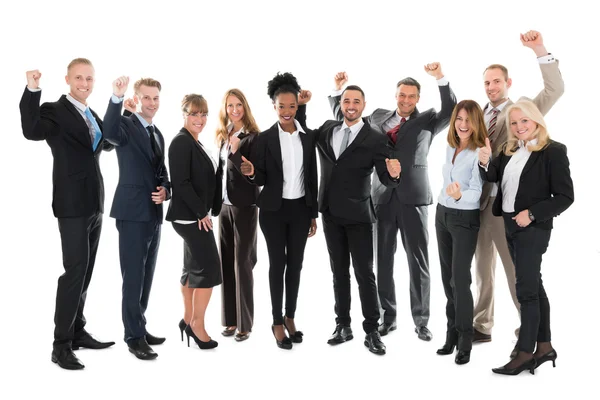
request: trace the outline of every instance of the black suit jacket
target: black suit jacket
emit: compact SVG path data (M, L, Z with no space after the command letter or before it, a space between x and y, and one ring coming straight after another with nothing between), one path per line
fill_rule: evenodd
M58 101L45 103L40 106L41 91L33 92L25 88L20 104L21 121L24 137L30 140L45 140L51 149L53 157L53 195L52 206L54 215L58 218L75 217L88 217L95 213L104 211L104 188L103 179L99 165L99 156L103 150L110 150L114 147L102 138L94 152L87 123L76 108L63 94ZM93 115L102 131L102 121L92 109Z
M258 135L251 158L255 170L254 183L263 188L258 197L257 204L260 208L270 211L277 211L281 207L283 190L283 168L278 123L275 123L272 127ZM316 219L318 215L317 194L317 174L315 144L315 134L311 131L306 129L306 133L299 133L303 148L303 158L305 197L306 204L311 210L311 216Z
M168 200L170 196L171 186L164 160L165 146L164 138L158 128L155 129L161 151L161 156L157 169L152 163L152 150L148 132L143 126L136 115L121 116L122 102L114 103L110 99L104 121L104 138L116 147L119 169L119 181L114 196L110 216L116 219L141 222L146 222L156 218L161 224L163 217L163 204L156 205L151 198L151 193L157 191L156 186L165 186Z
M364 125L355 138L337 160L331 144L331 138L335 127L342 125L341 121L328 121L315 131L319 153L321 172L319 196L319 211L349 221L360 223L373 223L376 219L371 194L371 178L374 166L379 180L384 185L394 188L398 186L400 180L394 180L390 177L386 167L385 158L388 158L387 139L372 128L365 118Z
M449 85L439 86L442 107L438 113L433 108L420 113L416 107L409 119L403 124L398 133L395 146L390 140L390 149L387 156L391 159L399 159L402 169L400 183L397 188L387 187L375 175L373 180L372 195L375 204L387 204L394 195L402 204L417 205L427 205L432 204L433 200L429 182L427 157L433 138L448 125L456 102L455 96ZM376 109L366 120L381 134L387 136L382 125L397 111L395 110ZM329 98L335 118L341 121L343 117L340 106L340 96Z
M237 207L245 207L256 204L259 193L259 187L241 173L242 156L249 160L251 159L252 151L257 134L241 133L238 137L240 141L237 152L228 156L227 164L224 170L226 174L226 183L227 195L231 203ZM222 150L225 143L220 146Z
M207 216L209 209L214 217L219 214L222 203L222 165L220 161L216 172L209 156L202 147L184 127L173 139L168 149L170 172L171 170L172 196L166 216L167 221L182 220L193 220L202 219Z
M551 141L547 147L540 151L532 152L521 174L514 207L516 214L527 209L534 215L535 219L530 225L544 229L553 229L553 218L567 209L574 201L573 183L571 179L566 147L559 142ZM480 167L481 177L488 182L498 182L498 193L494 202L492 211L495 216L502 216L502 181L505 169L512 156L506 156L502 150L498 157L490 162L487 171Z

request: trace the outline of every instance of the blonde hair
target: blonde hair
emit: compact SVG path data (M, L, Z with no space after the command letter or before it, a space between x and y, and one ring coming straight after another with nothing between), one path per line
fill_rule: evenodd
M463 100L456 105L453 111L450 122L447 139L449 145L453 148L458 148L460 145L460 140L455 127L455 123L459 112L464 109L467 113L467 118L469 119L471 128L473 132L469 139L468 148L472 150L485 146L485 138L487 138L487 131L482 110L476 102L472 100Z
M135 82L133 87L136 94L138 93L141 86L143 85L149 87L154 87L158 88L159 91L161 91L161 86L160 82L154 79L150 78L142 78Z
M248 101L242 91L236 88L234 88L227 91L224 96L222 102L222 106L219 112L218 122L218 126L215 137L217 144L219 147L229 139L229 132L227 128L231 121L230 120L227 113L227 100L229 96L233 96L239 99L244 110L244 114L242 118L242 123L244 128L247 133L259 133L259 128L252 114Z
M69 63L67 69L67 74L71 69L73 66L81 64L92 66L90 67L94 68L92 63L89 59L85 58L75 58Z
M506 120L507 128L507 143L504 150L504 154L511 157L518 149L518 145L519 139L514 134L511 129L511 125L510 115L512 111L519 110L529 119L536 123L537 127L532 134L532 138L537 138L538 143L535 145L528 146L528 150L532 152L543 150L547 146L551 140L542 114L534 103L528 100L520 100L509 106L507 110L507 116Z

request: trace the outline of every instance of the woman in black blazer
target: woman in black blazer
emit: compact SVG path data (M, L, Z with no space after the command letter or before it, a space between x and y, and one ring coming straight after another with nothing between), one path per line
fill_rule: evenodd
M298 106L304 103L299 102L300 87L295 77L289 73L276 75L268 84L268 92L278 116L278 122L257 137L250 163L245 159L238 159L242 170L259 186L264 186L256 202L260 210L259 221L268 249L270 266L269 275L273 321L272 329L278 347L285 349L292 349L292 343L302 343L303 333L297 330L294 320L302 265L307 238L316 234L317 202L317 176L315 146L315 136L312 132L304 130L295 118ZM285 319L282 314L284 286L285 286ZM290 334L288 338L284 329Z
M205 328L204 317L214 286L221 284L222 280L219 256L214 236L211 215L218 216L221 205L221 169L207 153L198 139L206 123L208 110L207 102L201 95L191 94L185 96L182 102L182 109L185 125L173 139L169 148L169 161L172 183L172 197L167 214L166 219L172 222L174 229L184 240L184 263L181 281L181 288L184 300L184 317L179 324L183 339L184 329L189 341L190 335L201 349L215 348L219 344L210 338Z
M215 134L221 160L225 166L223 176L223 204L219 218L219 246L221 258L223 281L221 288L222 298L222 324L226 328L221 332L225 336L235 336L236 341L247 340L252 329L254 313L253 288L253 269L257 261L257 233L258 211L256 205L259 189L249 178L242 174L239 164L232 161L241 156L249 159L256 136L259 130L245 96L239 89L230 89L225 94L219 114L219 125Z
M547 361L552 361L554 366L557 355L551 344L549 303L541 278L541 261L550 240L553 218L567 209L574 201L573 184L570 176L569 163L564 144L550 140L542 114L531 101L521 100L507 109L508 140L499 156L488 165L491 149L487 139L485 148L481 149L479 155L482 178L490 182L499 182L498 194L493 205L493 214L504 218L508 247L515 266L517 297L521 306L521 325L519 335L517 356L506 365L492 370L497 374L516 375L527 369L533 374L536 367Z

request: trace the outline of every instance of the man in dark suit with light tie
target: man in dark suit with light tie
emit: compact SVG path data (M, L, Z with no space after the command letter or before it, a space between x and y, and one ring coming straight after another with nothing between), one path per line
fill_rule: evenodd
M350 258L354 270L359 289L363 318L363 328L366 334L364 345L374 354L382 355L386 353L386 346L382 343L378 329L379 312L375 279L373 268L373 222L375 222L375 213L370 194L371 188L371 177L375 168L379 181L390 187L398 186L401 170L399 160L387 158L387 139L372 129L361 116L365 106L364 92L357 86L348 86L342 94L340 112L344 117L343 121L327 121L317 131L317 147L320 157L321 173L318 198L319 210L322 214L324 231L330 258L334 281L336 328L328 343L332 345L343 343L353 338L350 322L350 305L351 301L350 278ZM297 120L304 121L301 115Z
M387 135L391 149L389 157L398 158L403 168L402 178L397 188L386 187L374 175L371 195L375 204L377 218L375 237L375 256L377 264L377 282L380 305L383 309L383 322L379 328L379 333L383 336L396 329L396 301L393 274L394 256L397 245L397 233L399 229L408 260L410 283L411 312L416 326L415 331L420 339L428 341L433 337L427 326L429 318L430 286L428 255L428 232L427 227L428 205L432 204L432 196L428 177L427 158L432 139L448 125L456 100L448 82L444 77L439 62L425 65L425 71L438 80L442 107L440 112L430 109L420 113L416 107L420 94L420 84L412 78L406 78L398 82L396 91L397 109L392 111L377 108L367 120L374 128ZM339 121L342 117L339 107L339 95L334 95L330 100L333 112ZM349 79L344 71L335 76L336 88L338 92Z
M157 355L150 346L162 344L166 339L154 336L147 332L145 314L148 304L157 257L163 217L163 202L169 199L171 186L164 160L164 139L160 131L152 123L154 117L159 108L161 84L156 80L149 78L140 79L134 85L134 100L138 111L129 116L121 116L123 97L128 87L129 77L120 77L113 82L113 95L109 103L104 122L106 140L115 145L119 164L119 182L116 189L110 216L116 219L116 223L119 234L119 248L121 269L123 281L122 292L122 316L125 332L125 340L131 353L140 359L147 360L155 359Z
M53 154L53 213L58 220L65 272L58 280L55 314L55 325L53 349L51 360L64 369L77 370L85 367L72 351L81 348L101 349L112 346L115 342L101 342L95 339L84 329L86 322L83 312L88 289L94 266L101 231L104 197L103 179L99 165L99 157L102 151L112 149L111 145L102 138L102 121L87 105L87 100L94 87L94 69L90 61L84 58L76 58L69 64L65 79L70 88L69 94L63 96L56 102L40 104L41 90L39 86L40 70L27 71L27 85L20 103L21 122L24 136L30 140L46 140Z

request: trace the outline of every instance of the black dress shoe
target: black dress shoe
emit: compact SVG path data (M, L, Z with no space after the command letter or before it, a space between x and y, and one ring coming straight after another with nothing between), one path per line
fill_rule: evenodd
M415 332L417 333L419 339L426 341L428 341L432 340L432 334L426 326L420 326L415 328Z
M79 370L84 368L84 366L78 358L76 357L71 349L67 347L68 348L55 349L52 351L51 362L58 364L61 368L69 370Z
M386 354L386 347L381 340L380 333L376 330L366 335L365 339L364 344L369 350L371 352L378 355L382 355Z
M191 337L201 350L208 350L216 348L218 346L218 342L215 341L211 339L210 338L208 342L205 342L201 340L197 337L193 331L191 326L187 325L184 331L186 333L187 337L187 344L189 348L190 346L190 340L189 342L190 337Z
M81 348L96 349L104 349L114 345L115 343L114 341L106 342L101 342L93 338L89 333L85 332L83 335L77 338L72 341L72 346L71 346L73 350L77 350Z
M486 334L481 332L476 329L474 329L473 337L472 341L473 343L478 342L482 343L485 342L490 342L492 339L490 334Z
M457 354L455 358L455 363L459 365L467 364L470 360L470 350L458 350Z
M127 343L130 352L134 355L139 359L144 360L149 360L156 359L158 356L149 345L145 337L140 338L132 340Z
M235 335L234 339L239 342L247 340L249 338L250 332L247 332L243 333L239 332Z
M557 352L553 349L552 350L538 358L536 358L536 369L542 364L547 361L552 361L553 367L555 367L555 361L557 357Z
M388 333L397 329L397 325L396 322L389 323L385 322L381 324L380 324L378 328L378 332L379 332L381 336L386 336Z
M338 324L335 329L332 335L327 342L328 344L333 345L340 344L353 339L352 331L350 327Z
M303 341L303 332L296 330L296 331L292 333L288 327L284 317L284 321L283 324L289 335L290 340L294 343L302 343Z
M166 338L158 337L155 336L150 334L151 333L146 333L145 337L148 344L151 345L159 345L165 342Z
M183 336L185 329L187 326L187 324L184 319L181 319L178 325L181 335L181 340L183 343Z
M274 325L272 325L272 331L276 341L276 343L279 348L288 350L292 349L293 345L293 344L290 338L286 335L281 341L277 339L274 329Z
M517 357L517 356L519 352L519 343L517 340L517 344L516 342L515 346L511 352L510 357L511 360Z
M535 358L531 358L531 359L516 367L511 369L506 368L506 365L498 368L492 368L492 372L499 374L508 375L516 375L520 374L523 370L529 370L531 374L533 374L536 366L536 362Z
M456 344L450 344L446 342L441 348L436 351L437 354L440 355L449 355L453 353L455 348Z

